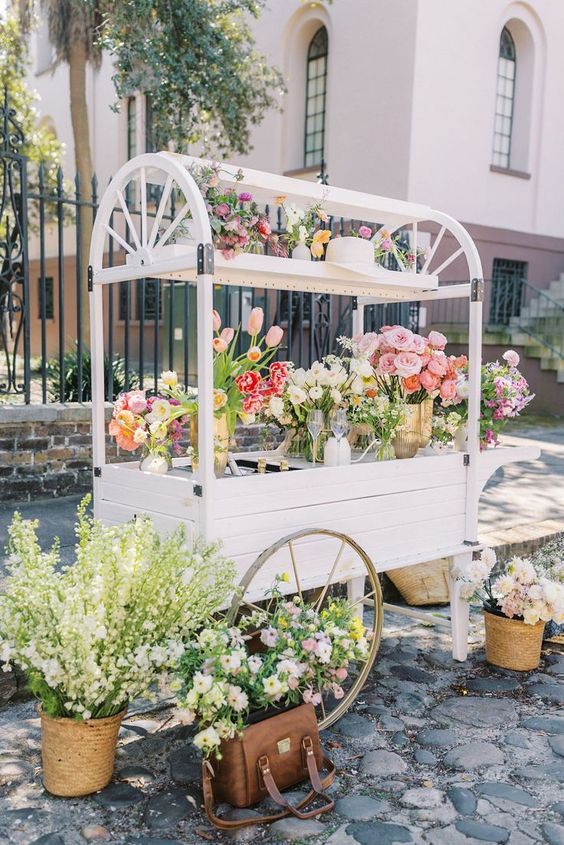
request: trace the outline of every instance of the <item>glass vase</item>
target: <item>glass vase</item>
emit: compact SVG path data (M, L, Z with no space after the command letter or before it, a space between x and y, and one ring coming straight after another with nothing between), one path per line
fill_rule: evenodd
M381 442L378 446L375 452L375 461L381 461L394 460L396 456L394 448L391 442Z
M293 435L288 443L287 450L288 455L303 457L307 462L313 462L313 442L308 430L293 430ZM328 438L332 433L327 430L323 430L317 439L316 459L316 463L323 463L324 457L324 448Z
M162 448L152 451L145 447L140 463L139 469L144 472L149 472L158 475L165 475L173 466L171 456L168 451Z

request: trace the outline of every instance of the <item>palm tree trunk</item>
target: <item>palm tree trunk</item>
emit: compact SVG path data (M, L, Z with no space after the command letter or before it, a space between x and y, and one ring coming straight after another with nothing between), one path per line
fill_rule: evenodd
M80 178L81 197L86 201L90 201L93 170L90 142L88 110L86 98L86 80L87 52L83 44L78 41L70 46L69 57L70 107L74 142L76 171ZM82 337L85 345L89 344L89 320L88 275L88 260L93 219L93 209L83 206L80 210L81 231L78 245L82 260L80 285L82 294L81 317Z

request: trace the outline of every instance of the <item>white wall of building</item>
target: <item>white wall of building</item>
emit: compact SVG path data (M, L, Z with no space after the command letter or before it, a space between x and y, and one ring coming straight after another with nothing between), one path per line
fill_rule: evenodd
M288 90L281 113L272 112L253 133L253 151L241 160L258 168L283 172L303 167L303 150L306 54L310 39L322 23L329 32L328 90L325 156L330 183L428 203L468 223L564 238L564 51L560 40L564 29L564 1L532 0L528 3L497 0L337 0L332 5L296 0L272 0L255 27L258 46L285 74ZM530 178L491 171L492 150L499 37L505 23L514 31L517 48L517 89L522 93L516 104L515 168L524 171ZM126 158L126 118L110 110L114 98L110 57L105 57L100 71L89 71L88 99L94 164L101 186ZM32 73L30 83L41 94L40 111L51 119L66 147L65 170L70 176L75 172L66 67L61 65L55 72ZM139 151L143 150L144 134L142 108L137 108ZM45 66L45 47L39 40L33 51ZM36 39L46 38L40 29Z

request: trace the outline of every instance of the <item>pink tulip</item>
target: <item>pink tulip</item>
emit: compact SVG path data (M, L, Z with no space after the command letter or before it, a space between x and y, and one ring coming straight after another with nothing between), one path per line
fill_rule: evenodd
M218 353L222 353L226 351L228 345L226 341L221 337L215 337L212 342L214 351Z
M251 312L248 320L247 329L248 334L255 337L261 330L263 325L264 317L263 309L259 307L254 307Z
M221 334L221 338L228 344L233 340L235 332L233 328L227 327L222 330Z
M266 334L265 341L267 347L272 348L279 345L282 340L284 332L282 328L278 326L273 325Z
M220 330L221 324L221 318L217 310L213 309L212 313L213 323L213 330L217 332L218 331Z

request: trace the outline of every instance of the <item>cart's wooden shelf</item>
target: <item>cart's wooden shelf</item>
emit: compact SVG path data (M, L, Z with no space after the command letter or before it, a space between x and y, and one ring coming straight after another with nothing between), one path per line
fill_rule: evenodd
M220 284L356 296L375 296L393 301L414 299L422 292L439 292L438 276L405 271L390 271L376 264L340 264L324 261L312 261L246 253L227 260L219 251L215 249L215 264L214 283ZM98 270L95 282L103 284L148 276L183 281L195 282L197 278L197 265L196 246L175 244L163 247L156 255L158 259L154 265L137 265L133 260L122 266Z

